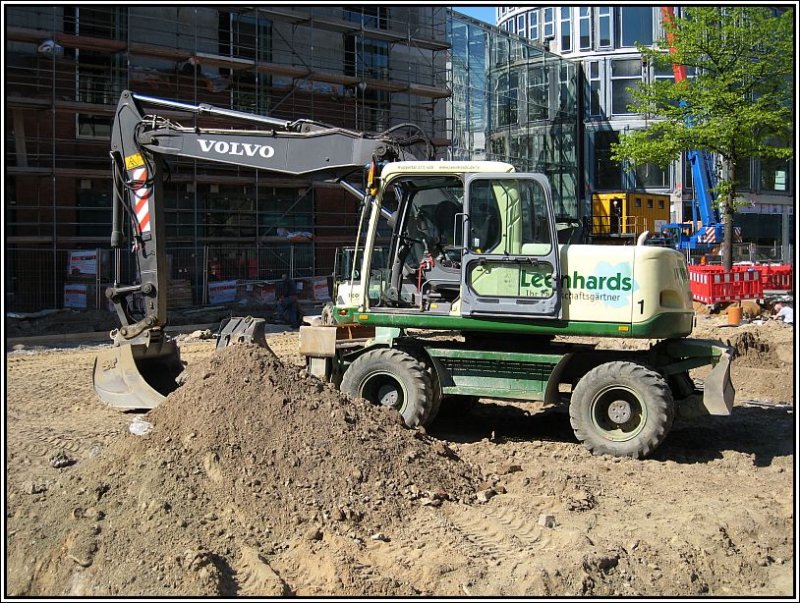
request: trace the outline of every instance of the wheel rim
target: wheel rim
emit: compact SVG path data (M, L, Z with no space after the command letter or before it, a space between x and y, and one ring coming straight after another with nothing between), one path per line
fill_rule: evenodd
M405 391L401 383L392 375L386 372L378 372L370 375L365 379L361 387L361 396L375 404L390 407L400 411L405 403L406 396Z
M380 386L377 393L378 397L378 403L383 406L395 407L398 403L399 393L397 388L393 384L385 383Z
M615 386L603 390L596 395L592 401L591 410L592 423L602 436L612 441L623 442L635 438L644 428L647 418L647 410L646 406L633 390L625 387Z

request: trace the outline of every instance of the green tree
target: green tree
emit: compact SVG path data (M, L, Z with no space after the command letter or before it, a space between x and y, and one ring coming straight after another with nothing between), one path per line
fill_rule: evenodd
M612 146L613 159L625 162L629 168L648 163L666 166L683 152L693 149L715 153L721 165L715 192L724 230L722 253L725 270L731 270L733 217L736 210L737 180L750 159L788 158L792 157L794 72L793 7L776 17L769 8L754 6L687 8L682 18L665 19L664 29L667 36L653 48L640 47L644 60L654 62L657 67L667 69L672 65L685 65L694 76L680 82L662 80L643 84L631 92L634 99L629 110L654 118L647 129L632 131L621 135L619 144Z

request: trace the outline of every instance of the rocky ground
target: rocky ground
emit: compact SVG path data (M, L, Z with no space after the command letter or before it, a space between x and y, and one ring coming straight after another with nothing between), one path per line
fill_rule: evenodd
M498 595L559 596L727 596L786 597L795 595L794 470L796 439L793 329L773 321L728 327L724 315L699 314L694 336L728 340L738 352L731 371L738 398L732 416L678 421L666 441L651 458L642 461L592 456L573 437L566 410L537 404L514 404L485 399L469 413L440 420L427 431L404 429L392 412L351 400L305 373L299 363L296 331L269 335L271 351L237 345L214 355L214 341L182 336L187 380L163 405L146 415L113 411L100 403L92 390L91 373L97 347L45 348L18 345L6 354L6 595L57 596L215 595L462 596ZM628 342L603 341L603 345L632 345Z

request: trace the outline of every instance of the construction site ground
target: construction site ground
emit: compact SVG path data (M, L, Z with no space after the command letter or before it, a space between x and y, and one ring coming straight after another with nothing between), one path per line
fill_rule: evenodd
M698 312L694 336L729 341L737 352L731 368L737 399L732 416L678 420L664 444L646 461L593 456L575 440L565 408L485 399L464 415L452 409L426 431L403 428L395 412L350 399L305 372L297 350L297 331L274 325L267 339L274 353L244 344L214 353L214 340L197 333L179 336L188 379L162 406L146 414L117 412L103 405L92 392L92 361L105 342L65 337L62 347L44 346L37 340L7 340L5 448L6 596L324 595L351 596L654 596L795 597L795 353L793 328L772 320L728 327L726 315ZM648 342L600 339L600 346L645 346ZM25 336L45 335L29 325Z

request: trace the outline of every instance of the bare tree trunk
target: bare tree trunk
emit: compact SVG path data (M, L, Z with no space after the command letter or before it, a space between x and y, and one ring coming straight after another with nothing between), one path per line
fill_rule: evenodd
M723 228L722 263L725 271L731 271L733 260L732 254L733 234L733 199L730 194L724 199L724 203L722 208Z
M731 271L733 262L732 245L733 247L733 219L735 211L734 202L736 194L736 162L729 159L726 163L726 170L727 186L724 187L724 194L720 196L720 215L723 226L723 241L721 250L723 270L727 271Z

